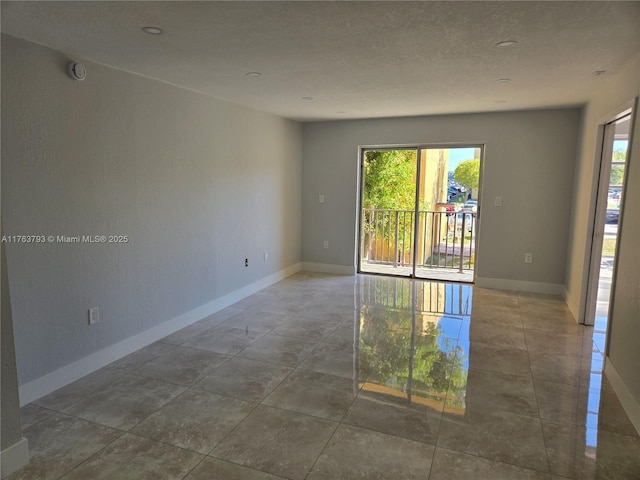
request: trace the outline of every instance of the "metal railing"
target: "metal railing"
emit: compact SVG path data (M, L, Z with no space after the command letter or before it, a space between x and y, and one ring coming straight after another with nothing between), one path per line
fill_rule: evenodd
M418 268L449 269L456 269L460 272L473 270L475 261L476 213L464 211L454 212L427 210L418 211L417 226L415 212L408 210L362 209L361 256L362 265L385 265L397 267L412 266L414 257Z

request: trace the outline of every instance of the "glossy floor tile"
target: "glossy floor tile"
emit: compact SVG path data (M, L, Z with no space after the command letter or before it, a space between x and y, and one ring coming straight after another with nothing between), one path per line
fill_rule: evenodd
M347 276L299 273L123 358L22 408L24 435L30 442L32 462L8 479L83 480L87 479L234 480L413 479L640 480L640 439L603 371L605 334L601 329L576 325L560 297L476 288L472 286L363 275Z
M467 405L463 415L459 415L454 410L450 413L447 409L443 416L437 441L437 446L456 451L543 472L548 472L548 464L542 430L539 418L509 412L502 410L495 410L488 406Z
M333 436L308 477L311 480L348 480L356 478L364 478L374 480L381 480L395 478L414 480L423 479L426 473L430 470L434 447L426 444L394 436L346 425L341 425Z
M284 480L283 477L276 476L271 474L210 457L203 460L184 480L213 480L217 479L224 480Z
M359 391L359 383L347 378L310 371L296 370L287 377L262 403L266 405L336 421L340 421L346 413Z
M240 352L241 357L273 364L294 367L298 366L320 343L312 342L297 338L281 336L272 334L266 334L249 347Z
M519 467L512 465L495 461L480 457L466 454L444 448L438 447L435 452L430 476L428 480L449 480L453 478L460 480L475 480L480 479L503 480L546 480L550 477L544 473Z
M211 392L234 397L251 402L260 402L292 372L292 368L280 365L271 364L239 357L234 357L198 382L194 387Z
M151 439L156 440L199 453L208 453L255 408L255 404L229 397L196 390L188 390L147 418L133 429L131 433Z
M192 452L129 434L125 434L69 473L62 478L66 480L111 480L115 479L122 480L173 480L182 479L189 472L202 460L202 456Z
M339 424L327 420L286 410L264 406L259 406L224 440L213 450L212 456L294 480L304 479Z
M30 463L10 476L10 480L20 480L39 479L43 480L58 479L121 436L122 432L102 426L64 414L57 413L25 429L23 433L29 442L30 456Z
M185 387L127 373L101 390L87 395L63 410L66 413L99 424L123 430L127 430L131 428L184 391Z
M385 394L367 389L358 395L344 419L343 423L379 432L397 436L433 445L436 440L440 426L442 413L428 404L424 404L419 401L408 402L401 399L391 398Z
M188 386L191 385L227 361L231 357L218 353L191 348L177 346L172 350L156 357L133 371L138 375L180 385Z

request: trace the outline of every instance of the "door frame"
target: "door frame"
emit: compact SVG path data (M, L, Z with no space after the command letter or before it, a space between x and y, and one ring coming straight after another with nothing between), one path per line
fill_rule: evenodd
M401 145L363 146L363 145L358 146L358 165L357 188L358 189L356 211L355 255L356 263L356 273L364 273L374 275L383 275L375 272L362 272L362 253L361 249L363 220L362 215L362 207L364 200L364 182L365 178L364 171L364 152L373 150L377 151L416 150L416 171L419 167L419 147L415 145ZM414 278L413 273L407 277L401 276L405 278ZM414 265L411 272L415 272L415 267Z
M416 176L418 180L420 172L420 151L428 149L441 149L474 148L480 149L480 165L478 195L478 204L476 216L475 255L477 265L479 239L481 219L481 203L485 152L486 148L486 142L455 142L451 143L432 143L410 144L358 145L357 177L357 195L355 241L355 261L356 273L364 273L374 275L387 275L373 272L362 272L362 253L360 248L362 231L362 206L364 199L364 152L372 150L388 151L395 150L415 150L417 158ZM414 257L412 261L412 272L408 277L402 276L404 278L421 278L425 280L429 278L416 277L416 270L415 259L416 253L414 244ZM477 276L477 267L473 269L473 280L468 284L474 284ZM418 187L416 183L416 207L419 201ZM414 230L414 242L418 240ZM413 228L417 229L417 221Z
M637 97L618 108L614 113L607 116L598 126L596 151L598 156L592 186L591 219L592 217L591 233L587 250L589 254L586 258L586 267L587 273L585 295L582 307L583 315L579 323L592 326L595 322L602 250L604 237L603 233L606 220L606 210L609 182L613 151L608 152L608 127L623 118L629 116L629 129L628 146L622 187L617 236L619 241L623 230L628 174L628 163L637 113ZM611 326L611 320L613 312L620 242L617 240L614 255L614 259L607 319L607 337L605 350L608 351L609 334ZM611 135L615 134L614 130Z

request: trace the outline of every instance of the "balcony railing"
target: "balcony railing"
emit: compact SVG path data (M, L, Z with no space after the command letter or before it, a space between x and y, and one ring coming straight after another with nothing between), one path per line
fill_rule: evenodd
M415 256L416 267L423 268L456 270L461 272L474 270L475 253L476 213L467 211L453 212L426 210L418 211L417 226L415 211L407 210L362 209L361 260L363 269L368 265L384 265L398 267L412 266L415 248L417 252Z

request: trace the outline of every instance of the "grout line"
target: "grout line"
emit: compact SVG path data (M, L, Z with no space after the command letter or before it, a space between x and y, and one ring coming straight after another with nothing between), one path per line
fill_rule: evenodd
M551 463L549 457L549 451L544 433L544 430L542 426L542 418L540 412L540 407L538 399L538 395L537 390L535 384L531 362L531 357L529 347L527 340L526 332L527 331L523 332L525 343L529 367L529 371L531 378L532 385L534 393L534 397L536 404L536 408L538 413L537 417L540 434L542 439L542 443L546 460L547 473L551 474ZM522 310L520 300L518 296L518 305L522 317Z

